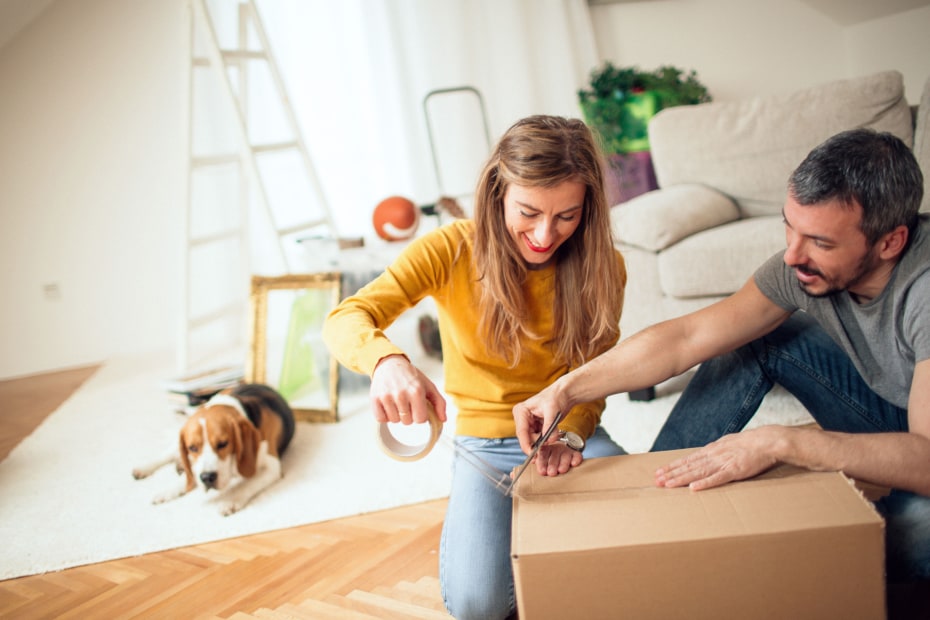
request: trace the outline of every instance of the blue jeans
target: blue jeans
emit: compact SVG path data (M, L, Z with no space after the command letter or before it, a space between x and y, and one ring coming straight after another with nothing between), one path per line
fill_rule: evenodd
M852 433L908 432L907 411L888 402L873 392L863 380L848 357L813 319L801 313L796 313L771 333L734 351L703 363L676 404L656 439L652 451L704 446L726 434L740 431L754 415L767 392L778 382L801 402L824 430ZM889 582L930 578L930 498L896 490L875 504L886 520L886 556Z
M459 620L479 619L490 620L507 618L515 613L516 606L511 561L511 521L512 499L506 496L457 453L452 461L452 485L440 545L440 577L443 598L449 613ZM458 436L457 443L500 471L509 472L526 458L516 438L492 439ZM598 427L594 435L588 439L583 454L585 459L626 454L610 438L606 431Z

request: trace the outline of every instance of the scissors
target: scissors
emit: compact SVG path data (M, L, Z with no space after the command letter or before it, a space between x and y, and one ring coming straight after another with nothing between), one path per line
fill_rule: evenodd
M536 440L531 451L521 466L516 471L506 488L504 493L509 497L513 497L514 490L517 482L534 458L542 445L544 445L549 438L556 429L561 419L561 412L559 412L551 424L541 436Z

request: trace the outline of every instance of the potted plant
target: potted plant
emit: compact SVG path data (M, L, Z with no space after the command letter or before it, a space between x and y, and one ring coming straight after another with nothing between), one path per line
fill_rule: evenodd
M653 71L642 71L636 67L617 67L608 61L590 73L589 88L578 90L579 103L585 120L601 137L606 154L628 153L648 149L648 137L646 128L649 118L661 109L674 106L710 102L711 98L706 88L698 79L694 69L687 73L673 66L663 66Z
M712 101L707 88L700 82L694 69L687 73L673 66L662 66L652 71L643 71L636 67L617 67L608 61L590 73L589 87L578 91L579 104L585 121L601 139L603 150L609 159L611 176L608 185L608 199L620 203L657 186L649 157L648 122L661 109L673 106L695 104Z

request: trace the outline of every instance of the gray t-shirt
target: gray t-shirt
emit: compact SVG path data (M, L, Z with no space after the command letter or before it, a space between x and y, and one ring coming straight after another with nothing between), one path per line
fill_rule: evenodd
M754 273L755 282L763 294L780 307L788 311L802 310L814 318L849 356L865 382L881 397L899 407L906 408L916 362L930 359L930 218L922 216L911 244L895 268L885 289L880 295L866 303L858 305L846 291L823 297L811 297L802 290L793 270L784 263L782 252L770 258Z

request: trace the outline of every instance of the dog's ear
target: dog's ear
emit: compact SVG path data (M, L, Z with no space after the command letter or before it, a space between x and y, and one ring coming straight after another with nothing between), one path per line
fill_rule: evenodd
M184 429L182 428L179 434L179 449L180 463L186 478L186 492L192 491L196 486L196 481L195 481L188 453L186 437L186 424Z
M237 468L241 476L246 477L250 477L255 474L257 466L257 454L261 439L259 432L248 420L240 417L237 421L237 429L235 436L238 444L236 453L237 459Z

